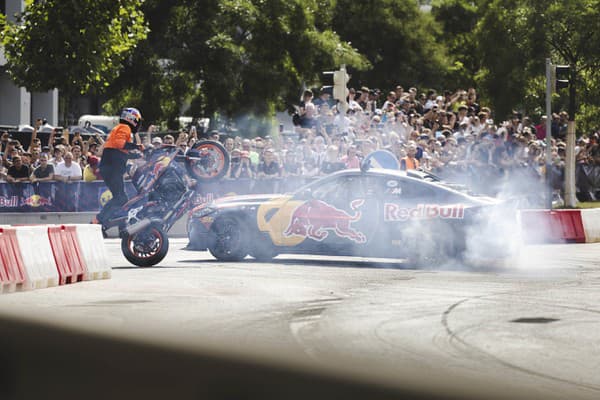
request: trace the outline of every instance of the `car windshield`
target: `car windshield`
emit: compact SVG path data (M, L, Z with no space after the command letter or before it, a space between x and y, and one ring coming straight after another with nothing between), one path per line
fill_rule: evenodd
M309 197L314 197L319 196L319 198L323 197L324 193L328 193L338 189L340 184L340 179L344 180L350 177L357 179L358 175L351 175L346 174L342 175L335 175L326 177L312 181L296 190L290 193L296 197L304 198L308 196Z

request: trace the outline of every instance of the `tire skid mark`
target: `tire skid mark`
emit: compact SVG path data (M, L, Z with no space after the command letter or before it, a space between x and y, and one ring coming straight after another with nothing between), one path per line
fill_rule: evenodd
M449 317L452 312L469 301L475 300L479 300L494 296L510 294L518 294L518 292L493 294L462 299L449 306L442 314L441 322L445 329L449 337L449 343L454 346L457 350L464 352L469 350L476 353L505 367L511 369L527 374L541 378L563 383L595 391L600 391L600 386L583 383L554 376L516 365L500 358L491 353L484 350L477 346L472 344L460 337L460 334L477 327L477 326L466 327L462 329L454 331L449 324ZM572 307L546 304L546 306L554 306L558 308L567 308L596 313L600 312L596 310L587 310L576 307ZM529 302L529 304L541 305L539 303ZM460 344L463 348L459 347Z
M318 326L322 315L327 309L330 306L340 303L344 298L332 298L320 299L304 303L304 306L297 310L293 313L289 322L289 328L294 339L301 347L304 352L311 358L318 361L319 357L318 345L314 345L310 344L310 335L318 331Z

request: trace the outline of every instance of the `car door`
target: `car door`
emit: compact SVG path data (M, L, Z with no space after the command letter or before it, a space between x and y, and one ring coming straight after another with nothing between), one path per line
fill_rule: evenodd
M439 233L436 229L440 227L439 223L443 223L447 220L460 219L464 216L464 205L459 203L459 198L446 190L419 180L402 177L387 179L382 197L383 207L383 224L382 235L379 242L388 244L390 252L394 255L402 252L408 243L426 246L431 244Z
M321 242L321 249L330 254L340 254L363 255L371 240L373 234L377 229L378 221L376 217L380 206L376 195L372 188L372 178L369 174L358 173L342 175L334 182L314 189L306 210L309 217L311 227L307 230L310 240Z
M368 202L364 195L363 187L360 174L343 174L320 180L305 189L299 191L292 196L280 199L267 205L262 205L258 211L259 227L261 231L268 232L275 246L293 247L293 250L309 253L346 254L355 246L361 246L368 242L368 235L354 226L363 219Z

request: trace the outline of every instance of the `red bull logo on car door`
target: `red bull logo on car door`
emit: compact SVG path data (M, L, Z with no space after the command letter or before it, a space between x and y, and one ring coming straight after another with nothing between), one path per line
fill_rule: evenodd
M323 241L332 233L341 238L345 238L360 244L366 242L366 236L361 232L353 228L352 224L360 219L362 214L357 210L364 202L363 198L350 202L350 208L354 210L354 214L350 214L343 210L320 200L313 200L307 201L301 204L292 212L289 224L282 235L287 237L292 236L298 236L312 239L318 241Z
M410 208L404 207L394 203L386 203L384 206L384 221L404 221L418 219L464 219L464 204L447 205L425 204L419 204L415 207Z

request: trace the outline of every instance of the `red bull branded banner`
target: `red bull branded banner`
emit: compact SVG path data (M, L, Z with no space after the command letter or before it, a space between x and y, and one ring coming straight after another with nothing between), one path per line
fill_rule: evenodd
M77 182L44 182L30 183L26 182L14 183L0 182L0 213L29 212L96 212L101 209L112 196L103 181L96 181L88 182L81 181ZM231 195L239 195L261 193L284 193L297 188L308 182L302 178L296 179L275 179L262 181L245 179L241 180L224 180L214 183L202 184L195 201L196 204L206 203L218 198ZM125 189L130 198L136 194L134 186L130 181L125 181Z
M106 187L102 181L94 182L57 182L21 183L0 183L0 212L8 213L19 212L67 212L96 211L100 209L102 193L106 192Z

